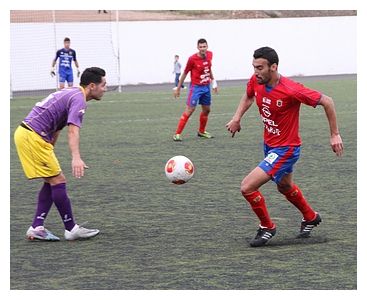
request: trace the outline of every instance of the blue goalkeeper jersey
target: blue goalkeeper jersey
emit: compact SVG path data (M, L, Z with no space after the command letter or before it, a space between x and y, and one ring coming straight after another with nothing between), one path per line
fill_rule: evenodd
M55 60L59 59L59 72L66 71L71 71L72 67L72 61L76 61L76 51L70 48L68 49L62 48L56 52L56 55Z

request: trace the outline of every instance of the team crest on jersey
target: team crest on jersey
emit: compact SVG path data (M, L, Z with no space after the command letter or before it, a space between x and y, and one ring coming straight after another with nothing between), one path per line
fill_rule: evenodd
M276 101L276 103L277 107L281 107L283 103L283 101L279 99L279 100Z

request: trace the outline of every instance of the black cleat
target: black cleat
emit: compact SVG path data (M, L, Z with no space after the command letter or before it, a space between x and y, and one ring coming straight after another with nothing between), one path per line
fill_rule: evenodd
M253 247L260 247L265 245L276 233L276 229L275 227L272 229L267 228L259 227L257 234L254 239L250 242L250 246Z
M308 238L310 235L313 228L320 224L322 220L321 219L320 215L317 213L316 212L316 217L311 221L306 221L303 219L301 223L300 233L297 236L297 238Z

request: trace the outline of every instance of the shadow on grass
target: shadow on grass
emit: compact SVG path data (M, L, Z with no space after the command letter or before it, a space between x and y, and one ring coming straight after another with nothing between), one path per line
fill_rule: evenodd
M264 246L267 247L271 247L271 248L284 246L299 245L307 245L318 244L327 243L328 241L329 240L325 237L321 237L313 236L315 237L303 238L286 238L273 240ZM250 244L251 239L246 239L247 244L248 242L248 247L251 247Z

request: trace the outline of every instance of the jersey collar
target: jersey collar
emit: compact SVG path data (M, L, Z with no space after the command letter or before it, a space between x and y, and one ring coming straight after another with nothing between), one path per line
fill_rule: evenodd
M81 86L79 86L79 88L82 92L84 96L84 100L86 101L86 94L85 89Z

